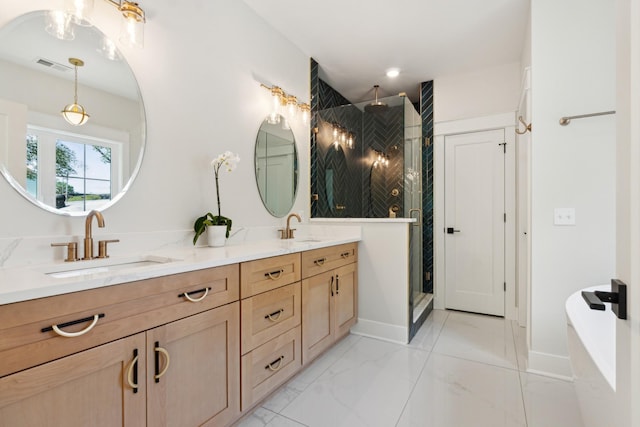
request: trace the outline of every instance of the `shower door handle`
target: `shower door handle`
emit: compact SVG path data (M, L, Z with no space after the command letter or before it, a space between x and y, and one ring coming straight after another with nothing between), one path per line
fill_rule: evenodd
M459 232L461 231L453 228L454 227L450 227L446 229L447 234L453 234L457 232Z
M412 216L411 216L413 212L417 212L420 214L418 215L416 223L412 224L415 226L420 226L422 225L421 221L422 217L422 210L418 208L413 208L409 210L409 217L412 218Z

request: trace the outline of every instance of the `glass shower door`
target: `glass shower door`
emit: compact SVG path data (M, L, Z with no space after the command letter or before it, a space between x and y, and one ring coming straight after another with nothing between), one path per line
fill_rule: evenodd
M410 258L409 263L409 313L410 319L409 340L413 337L424 320L429 300L423 290L423 236L422 213L422 145L421 122L420 117L408 101L405 110L404 149L404 210L410 218L417 220L410 224L409 247Z

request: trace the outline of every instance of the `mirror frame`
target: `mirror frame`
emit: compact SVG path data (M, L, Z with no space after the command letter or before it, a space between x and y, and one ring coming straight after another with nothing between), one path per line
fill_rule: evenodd
M139 149L136 149L137 155L135 162L130 164L128 180L124 182L118 192L109 200L97 209L102 211L112 206L120 200L127 192L139 174L146 149L147 141L147 126L146 109L138 81L133 70L120 51L118 51L119 59L127 70L131 77L131 83L135 86L141 119L139 136L140 140L139 145ZM90 210L74 211L61 211L54 206L45 203L37 199L19 182L16 179L11 173L5 162L0 162L0 172L9 184L22 196L34 205L46 211L63 216L85 216ZM39 19L46 16L50 11L46 10L35 10L17 16L7 22L0 30L0 39L9 30L17 26L30 19ZM107 35L99 28L94 25L89 28L100 38L107 38ZM59 130L61 135L67 133L62 126ZM28 134L28 129L25 129L25 139ZM78 71L81 80L82 71ZM81 137L85 137L85 134L77 134ZM96 45L96 50L100 47ZM74 56L72 53L68 56Z

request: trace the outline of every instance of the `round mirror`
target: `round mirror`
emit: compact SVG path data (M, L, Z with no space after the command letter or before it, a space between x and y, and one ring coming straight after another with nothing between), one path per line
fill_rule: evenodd
M258 132L255 148L255 172L258 189L264 205L271 215L279 218L284 216L292 209L295 199L298 182L298 159L294 135L292 131L287 125L284 117L280 116L275 120L265 119Z
M104 209L117 201L129 187L141 164L146 130L144 108L138 85L131 69L112 41L94 26L81 26L57 12L35 11L18 17L0 29L0 153L0 171L13 187L37 206L52 212L67 215L84 215L92 209ZM78 112L81 105L88 115L74 124L72 114ZM68 110L65 118L60 112Z

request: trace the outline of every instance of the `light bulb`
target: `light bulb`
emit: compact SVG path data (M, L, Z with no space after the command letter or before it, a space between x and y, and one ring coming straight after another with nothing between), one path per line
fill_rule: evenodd
M55 11L50 11L47 15L45 28L46 32L61 40L73 40L75 37L73 25L71 23L73 16L60 10Z

